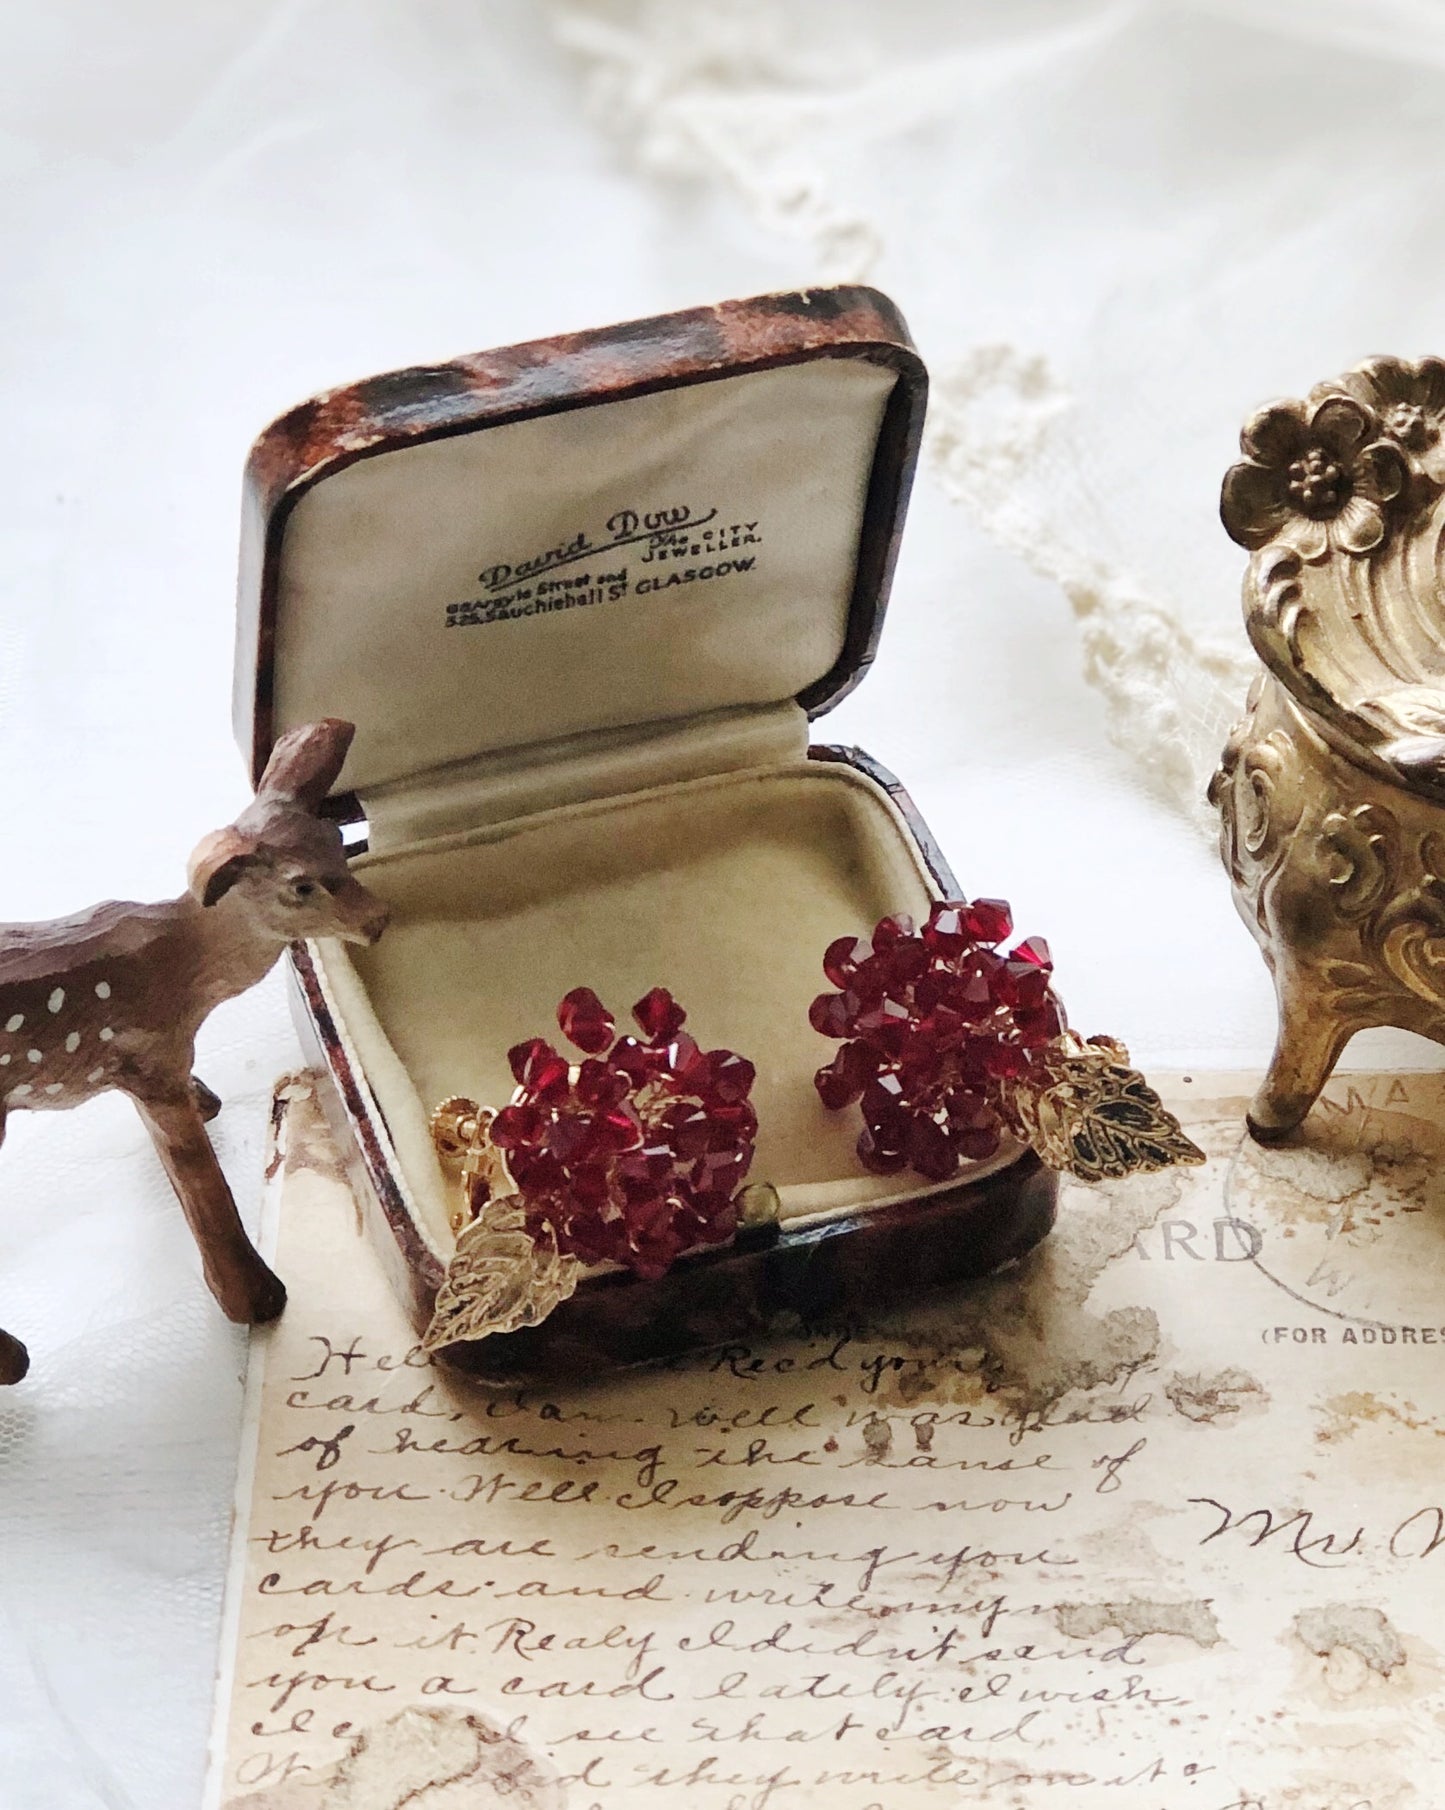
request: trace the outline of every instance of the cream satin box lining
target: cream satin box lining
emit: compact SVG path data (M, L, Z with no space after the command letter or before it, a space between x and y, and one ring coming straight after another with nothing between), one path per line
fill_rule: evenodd
M856 770L808 760L801 733L792 759L539 812L533 816L365 855L356 864L367 885L393 906L393 928L373 950L318 945L313 957L356 1074L366 1075L389 1131L415 1220L440 1261L450 1249L450 1191L433 1152L427 1121L435 1102L457 1091L499 1105L512 1091L505 1050L529 1034L551 1034L550 1012L537 1009L579 984L589 984L619 1013L661 978L692 1010L691 1026L704 1044L744 1050L758 1065L759 1137L753 1175L778 1187L786 1220L805 1222L936 1191L910 1178L874 1177L860 1171L850 1119L822 1112L808 1078L829 1049L808 1024L807 1005L822 985L819 954L831 939L901 907L922 914L937 892L887 794ZM1019 1155L1012 1145L968 1174L989 1175ZM640 945L634 930L644 898L650 937ZM783 706L802 732L802 712Z

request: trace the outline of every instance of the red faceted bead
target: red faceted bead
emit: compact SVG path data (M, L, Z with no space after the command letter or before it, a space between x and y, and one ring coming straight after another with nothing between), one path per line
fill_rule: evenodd
M940 1050L949 1051L957 1047L968 1032L968 1025L963 1015L948 1005L940 1004L918 1021L916 1034Z
M989 976L990 991L997 1005L1011 1012L1020 1005L1038 1005L1047 992L1049 979L1047 971L1027 963L1010 959L997 966Z
M630 1258L628 1232L625 1222L579 1218L567 1227L565 1236L559 1236L559 1247L586 1263L624 1263Z
M1047 969L1052 969L1052 962L1048 944L1043 938L1034 936L1023 940L1010 952L1010 960L1021 961Z
M735 1192L742 1182L751 1164L752 1153L750 1148L708 1152L695 1164L690 1177L693 1188L705 1191L725 1190L729 1194Z
M1033 1008L1041 1005L1048 994L1051 974L1048 969L1027 961L1011 959L1004 966L1002 973L1008 989L1008 1003L1017 1008Z
M847 986L856 970L871 954L871 945L865 940L850 936L845 936L837 939L828 946L823 956L823 970L827 978L840 990Z
M698 1196L692 1195L685 1203L679 1204L672 1216L671 1229L681 1251L703 1243L712 1242L708 1236L710 1222L693 1204Z
M1015 1043L997 1042L986 1052L985 1063L989 1074L996 1079L1003 1080L1017 1079L1026 1071L1028 1064L1027 1055Z
M825 1106L832 1110L838 1110L858 1100L867 1084L878 1072L878 1056L865 1043L854 1041L843 1044L831 1063L819 1069L814 1078L815 1086Z
M930 1088L942 1078L946 1061L946 1053L927 1032L928 1021L926 1020L907 1035L898 1056L898 1073L911 1098L920 1089Z
M964 906L958 901L940 901L933 906L922 934L925 945L932 951L944 957L953 957L961 954L971 947L976 938L963 921Z
M915 929L914 920L904 912L881 918L873 932L872 945L874 953L881 953L903 938L913 936Z
M950 1127L954 1129L994 1126L998 1116L981 1086L977 1089L956 1089L946 1096L944 1106Z
M883 970L886 990L892 997L906 999L907 995L905 991L926 972L932 959L929 949L919 937L900 938L876 957Z
M857 1154L865 1167L875 1174L895 1174L907 1165L907 1158L902 1149L891 1149L883 1147L871 1130L866 1128L860 1134L856 1144Z
M663 1116L662 1125L672 1149L681 1160L689 1160L701 1155L708 1149L711 1126L710 1116L702 1105L684 1102L670 1108Z
M569 1187L577 1203L594 1210L605 1206L608 1198L608 1179L606 1167L599 1163L576 1165L569 1174Z
M889 975L886 963L871 953L855 970L844 991L844 997L848 1004L850 1012L856 1013L881 1000L887 989Z
M580 1065L575 1087L577 1097L585 1104L604 1110L620 1102L630 1090L630 1079L626 1074L602 1061L590 1058Z
M968 1038L955 1052L953 1066L955 1078L960 1085L967 1088L984 1086L988 1078L987 1053L992 1046L993 1040L986 1036L976 1035Z
M1020 1042L1027 1048L1034 1049L1045 1046L1060 1034L1063 1028L1062 1019L1056 1002L1046 997L1041 1006L1018 1009L1013 1016Z
M592 1122L595 1139L601 1150L618 1154L635 1147L642 1142L642 1130L635 1113L626 1105L619 1105L596 1115Z
M879 1071L880 1061L879 1054L863 1041L853 1041L844 1045L834 1058L834 1067L860 1092L869 1080Z
M550 1104L566 1098L570 1085L570 1067L565 1058L555 1051L547 1050L546 1054L540 1054L528 1062L526 1078L522 1082L520 1091L524 1099L536 1104Z
M975 1023L991 1014L996 1004L993 990L987 973L978 967L954 978L945 995L949 1008L964 1020Z
M664 1062L664 1052L643 1044L629 1036L620 1037L608 1055L610 1063L627 1077L634 1086L641 1086L661 1072Z
M553 1118L547 1128L544 1137L544 1149L568 1169L577 1163L589 1161L600 1153L601 1144L595 1119L589 1114L564 1114Z
M686 1013L666 988L655 987L633 1006L633 1017L646 1036L656 1043L668 1042L680 1031L686 1019Z
M728 1241L737 1231L739 1215L734 1199L724 1194L711 1194L698 1197L697 1227L694 1234L695 1241L714 1246Z
M839 1068L836 1058L835 1062L819 1068L814 1077L814 1084L823 1105L830 1110L840 1110L856 1101L861 1096L862 1084L855 1085Z
M626 1218L629 1231L635 1239L653 1240L665 1234L673 1214L672 1204L662 1197L643 1200L628 1208Z
M822 993L815 997L809 1009L809 1020L814 1030L825 1036L841 1039L849 1034L851 1015L848 1010L844 995L837 993Z
M902 1082L895 1073L883 1073L870 1082L862 1093L861 1108L866 1126L888 1147L901 1147L907 1125L906 1097Z
M882 1052L892 1055L900 1049L911 1015L906 1004L885 999L878 1005L859 1015L852 1028L855 1034Z
M623 1202L629 1210L645 1202L662 1199L665 1192L665 1179L654 1176L645 1164L639 1164L636 1169L629 1169L625 1162L617 1167L618 1184Z
M546 1151L524 1146L513 1150L508 1157L507 1165L517 1186L524 1194L539 1195L551 1193L565 1185L567 1178L566 1170L556 1156Z
M961 914L962 924L976 941L989 945L997 945L1012 933L1013 923L1011 907L1006 901L995 899L979 899L964 905Z
M917 1013L925 1015L933 1011L936 1006L946 998L950 989L956 982L956 977L947 966L932 966L918 978L912 989L912 1004Z
M501 1109L492 1121L489 1131L490 1141L502 1150L538 1143L545 1127L544 1115L538 1107L529 1103L513 1103Z
M533 1037L515 1045L506 1053L509 1065L516 1082L522 1085L528 1084L537 1065L555 1059L557 1052L544 1039Z
M984 1161L995 1155L1001 1142L1001 1132L996 1124L990 1126L961 1128L953 1134L954 1146L960 1157L972 1161Z
M686 1031L678 1030L661 1049L662 1067L685 1085L697 1085L704 1075L702 1053L694 1038Z
M709 1111L710 1146L714 1150L732 1148L749 1143L755 1138L757 1129L757 1116L751 1105L746 1100L715 1107Z
M958 1169L958 1153L947 1130L930 1117L918 1114L909 1123L903 1147L910 1166L929 1180L941 1182L951 1178Z
M755 1067L750 1061L732 1051L717 1050L707 1053L707 1089L713 1098L724 1104L736 1103L748 1097L756 1077Z
M567 993L558 1006L557 1019L563 1033L574 1045L591 1055L600 1054L610 1046L615 1034L615 1021L592 989L579 986Z

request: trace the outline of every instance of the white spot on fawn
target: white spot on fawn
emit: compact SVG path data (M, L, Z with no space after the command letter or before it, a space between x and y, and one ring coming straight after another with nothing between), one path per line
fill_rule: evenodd
M33 1091L29 1083L22 1083L13 1089L9 1097L13 1099L27 1096Z
M111 986L108 981L102 980L97 983L94 990L97 998L104 1000L110 998L111 994Z
M67 1037L65 1041L65 1048L68 1053L74 1053L78 1048L81 1041L80 1033L76 1032L72 1032Z
M27 1059L33 1064L39 1064L43 1059L43 1052L37 1049L31 1049L27 1051Z
M13 1034L23 1028L24 1022L24 1015L19 1012L10 1017L5 1026L6 1031Z
M7 1066L11 1061L11 1054L7 1052L0 1055L0 1066Z
M45 1088L46 1095L58 1095L62 1090L62 1083L50 1083Z
M112 1027L107 1026L101 1029L99 1033L99 1037L102 1042L109 1042L114 1038L115 1033Z
M57 1014L63 1006L65 998L64 988L57 987L50 995L48 1001L48 1009L51 1014Z
M106 1071L103 1066L95 1068L87 1077L87 1081L91 1083L97 1083L105 1077Z

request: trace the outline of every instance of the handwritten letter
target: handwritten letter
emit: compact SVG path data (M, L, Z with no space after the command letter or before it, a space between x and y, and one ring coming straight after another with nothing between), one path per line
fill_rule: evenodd
M257 1344L255 1473L238 1561L211 1802L283 1807L491 1801L445 1795L458 1769L420 1777L378 1734L420 1709L428 1731L476 1728L537 1765L534 1801L586 1810L913 1810L914 1805L1109 1806L1130 1810L1378 1810L1438 1800L1445 1783L1440 1607L1445 1601L1445 1197L1441 1083L1380 1077L1336 1082L1300 1150L1264 1152L1242 1138L1242 1098L1227 1085L1178 1084L1171 1102L1212 1157L1207 1168L1066 1194L1058 1233L1017 1271L877 1327L714 1349L684 1363L570 1391L485 1392L424 1360L362 1234L309 1096L292 1099L283 1140L278 1266L292 1287L288 1315Z

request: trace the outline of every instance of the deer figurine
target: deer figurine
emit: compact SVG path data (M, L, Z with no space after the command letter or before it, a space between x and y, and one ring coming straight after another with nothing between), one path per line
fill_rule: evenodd
M0 1144L9 1111L70 1108L109 1088L131 1095L147 1127L199 1246L208 1287L228 1319L243 1323L267 1322L283 1311L286 1290L252 1246L204 1127L220 1110L220 1101L192 1072L195 1034L215 1006L259 983L293 940L332 937L372 944L385 928L388 908L349 873L339 829L316 814L339 774L355 731L352 724L329 718L291 731L277 741L252 803L233 824L204 838L188 863L189 890L177 899L150 905L113 901L57 921L0 926ZM17 1382L28 1370L28 1354L19 1340L0 1330L0 1385Z

